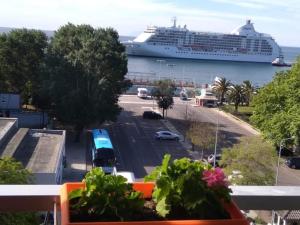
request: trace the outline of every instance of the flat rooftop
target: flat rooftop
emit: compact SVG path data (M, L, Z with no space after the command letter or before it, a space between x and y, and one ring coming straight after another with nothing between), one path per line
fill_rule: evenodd
M57 130L38 130L25 128L21 128L11 139L2 152L2 156L9 156L14 158L19 161L29 170L33 173L55 173L57 168L58 161L62 153L62 149L65 141L65 131Z
M0 140L4 137L6 133L7 133L16 122L18 120L15 118L4 118L0 117Z

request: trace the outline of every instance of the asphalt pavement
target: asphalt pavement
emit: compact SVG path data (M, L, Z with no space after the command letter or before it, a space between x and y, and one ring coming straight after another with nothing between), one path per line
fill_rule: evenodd
M187 118L217 125L217 122L221 133L225 134L229 144L234 144L241 136L248 136L257 135L256 131L250 126L215 109L194 106L194 100L186 101L182 101L178 98L175 98L175 103L172 109L168 110L166 120L151 120L142 118L142 113L147 110L157 110L155 101L149 99L147 100L141 99L136 96L127 96L125 95L120 97L119 105L124 109L119 116L117 122L109 124L105 126L109 131L114 147L117 153L118 162L117 171L130 171L134 173L137 179L141 179L147 174L153 170L153 168L161 164L162 159L165 154L171 154L172 158L188 157L197 159L201 156L196 152L191 152L191 145L184 137L185 130L181 123ZM68 165L64 172L64 181L80 181L89 168L88 162L85 151L86 147L84 137L82 139L80 143L74 143L70 134L67 134L66 149L67 161ZM300 170L295 170L282 166L279 171L279 185L296 185L300 184ZM156 140L154 137L155 131L169 130L181 135L180 141ZM218 152L223 147L222 143L218 143Z

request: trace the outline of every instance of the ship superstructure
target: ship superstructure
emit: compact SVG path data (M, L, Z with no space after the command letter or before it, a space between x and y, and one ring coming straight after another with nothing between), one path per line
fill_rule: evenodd
M207 32L189 31L185 25L182 27L176 25L176 21L175 19L172 27L162 27L150 26L132 41L128 41L123 43L126 47L127 55L133 55L159 57L186 58L195 59L220 60L258 62L271 63L276 57L283 57L281 49L275 41L270 35L256 32L253 25L250 20L246 20L246 24L234 30L230 34Z

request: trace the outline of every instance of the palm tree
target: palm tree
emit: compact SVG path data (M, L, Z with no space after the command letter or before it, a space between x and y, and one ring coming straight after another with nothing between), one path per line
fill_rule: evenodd
M250 81L248 80L244 81L243 82L242 87L243 89L244 99L247 106L249 106L250 101L252 97L254 91L254 87Z
M226 79L227 78L223 77L218 80L217 80L213 86L213 90L216 92L219 97L221 105L223 104L225 94L227 93L231 85L231 84L230 80L226 80Z
M240 103L241 103L244 96L242 85L232 85L230 88L229 95L230 101L232 101L234 103L235 107L235 112L239 111L238 110L238 107Z

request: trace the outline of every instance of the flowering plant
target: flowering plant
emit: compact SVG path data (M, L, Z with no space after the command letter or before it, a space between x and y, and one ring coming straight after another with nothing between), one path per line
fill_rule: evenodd
M161 166L159 166L150 174L145 179L145 181L155 181L156 185L152 196L154 201L156 204L156 210L159 215L168 219L177 219L181 218L198 219L224 219L229 218L228 213L224 210L222 202L230 201L230 194L231 190L228 187L228 182L223 172L220 168L214 168L210 165L197 161L193 161L187 158L177 159L171 162L170 159L170 155L165 155Z

